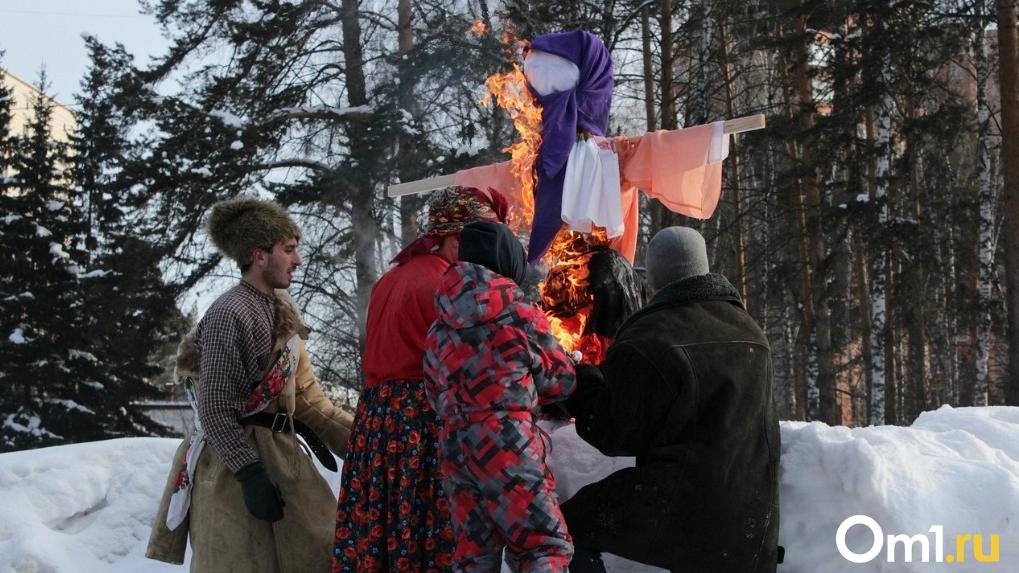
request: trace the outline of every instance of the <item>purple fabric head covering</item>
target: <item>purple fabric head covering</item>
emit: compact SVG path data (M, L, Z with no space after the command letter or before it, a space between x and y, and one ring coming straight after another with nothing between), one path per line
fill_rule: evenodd
M542 107L542 141L537 160L538 181L535 196L535 209L528 249L528 262L534 263L545 253L562 224L561 215L562 196L567 160L576 140L578 131L586 131L603 137L607 128L613 86L613 72L610 54L600 38L586 31L575 31L543 35L535 38L530 48L563 57L577 65L580 71L578 84L574 89L542 96L534 93Z

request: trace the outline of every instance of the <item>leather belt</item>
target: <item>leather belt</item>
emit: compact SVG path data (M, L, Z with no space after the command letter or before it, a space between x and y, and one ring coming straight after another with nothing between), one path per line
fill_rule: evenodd
M331 471L336 472L338 468L334 457L321 439L305 424L285 412L270 413L266 412L259 412L240 419L241 424L248 425L256 425L270 429L273 433L290 433L292 427L304 440L320 463Z

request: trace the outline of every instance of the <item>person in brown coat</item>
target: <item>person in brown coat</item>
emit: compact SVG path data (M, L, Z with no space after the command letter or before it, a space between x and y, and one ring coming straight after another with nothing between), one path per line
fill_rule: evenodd
M180 344L176 374L185 387L196 414L196 427L177 449L145 555L160 561L182 564L189 538L192 550L191 570L202 573L231 572L294 573L329 569L333 536L333 492L297 439L298 432L321 462L335 472L336 465L331 453L345 455L353 416L331 404L317 382L305 345L309 332L286 291L301 260L297 250L301 232L283 208L272 203L244 198L216 203L209 220L209 235L219 250L239 264L243 279L213 303L191 334Z

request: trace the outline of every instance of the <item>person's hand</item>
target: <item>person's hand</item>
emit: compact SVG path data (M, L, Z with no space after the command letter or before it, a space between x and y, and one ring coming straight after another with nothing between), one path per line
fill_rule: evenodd
M575 350L570 353L570 356L574 364L580 364L583 359L583 354L579 350Z
M253 517L265 521L274 522L282 519L285 504L280 493L278 486L272 482L261 462L253 462L235 473L235 477L240 481L246 508Z

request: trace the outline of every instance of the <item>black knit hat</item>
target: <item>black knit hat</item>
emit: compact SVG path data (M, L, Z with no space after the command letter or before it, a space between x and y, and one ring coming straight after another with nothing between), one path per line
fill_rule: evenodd
M479 264L521 285L525 279L527 270L525 252L522 244L506 225L488 221L468 223L460 233L458 260Z

